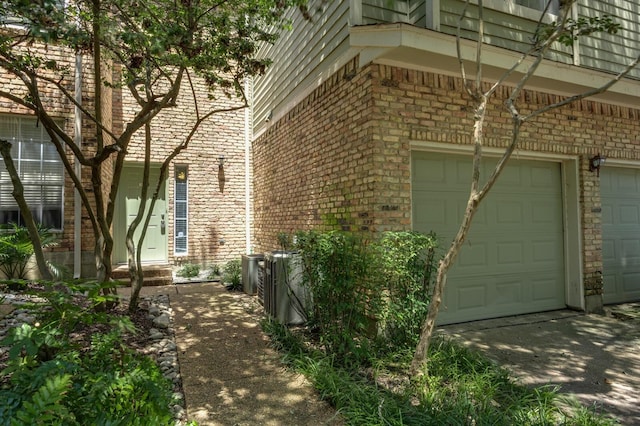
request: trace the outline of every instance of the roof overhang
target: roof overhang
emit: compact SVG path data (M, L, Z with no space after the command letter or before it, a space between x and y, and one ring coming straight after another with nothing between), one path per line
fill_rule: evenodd
M370 62L457 76L461 75L455 36L409 25L399 23L350 27L350 46L360 51L360 63L365 64ZM540 65L534 76L527 84L526 88L568 96L579 94L602 86L613 78L614 74L607 73L572 65L545 60ZM523 56L517 52L484 44L482 48L482 73L484 81L495 81ZM606 92L591 97L605 102L635 108L640 107L640 81L625 78L610 87ZM462 38L460 50L468 76L475 76L475 59L477 48L476 42ZM528 64L532 64L533 58L527 58L506 84L516 84Z

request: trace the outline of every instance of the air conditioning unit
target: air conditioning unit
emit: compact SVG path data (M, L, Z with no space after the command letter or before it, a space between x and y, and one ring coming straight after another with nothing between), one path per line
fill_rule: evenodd
M307 317L306 313L311 306L311 294L307 288L303 286L303 270L300 258L296 252L280 251L265 253L264 286L264 304L265 312L283 324L292 325L302 324L306 322Z
M243 291L248 294L252 295L256 293L258 287L259 269L259 262L264 259L264 254L251 254L249 255L243 255L241 259Z
M265 271L265 264L264 260L258 261L258 268L257 291L257 295L259 303L264 306L264 300L265 276L266 272Z

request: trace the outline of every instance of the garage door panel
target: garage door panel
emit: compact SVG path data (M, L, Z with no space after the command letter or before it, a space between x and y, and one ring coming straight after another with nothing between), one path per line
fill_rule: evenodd
M535 165L530 168L530 179L529 184L531 189L535 189L539 190L544 193L547 193L549 187L557 184L554 176L553 169L553 165L549 165L545 164L544 166L540 165Z
M525 253L524 243L521 241L513 241L509 242L497 242L496 246L497 251L496 262L499 266L502 265L521 265L525 263Z
M557 239L549 239L547 240L532 240L531 245L532 251L531 264L537 267L545 267L551 265L556 265L558 259L562 254L557 243Z
M629 273L623 274L623 282L622 284L624 292L633 293L639 296L640 292L640 272L633 273Z
M495 203L496 219L495 221L497 225L514 224L521 224L524 220L524 211L523 202L519 201L503 200L499 200Z
M612 239L607 239L603 238L602 249L603 262L605 263L613 264L613 263L617 257L616 252L615 241Z
M495 186L479 208L466 241L455 264L449 273L443 301L443 311L439 318L441 324L560 308L564 307L564 277L561 180L559 164L533 161L511 161ZM413 217L414 229L424 232L434 231L441 239L443 247L448 247L456 232L465 211L471 177L471 157L429 153L415 153L412 162ZM419 168L428 166L424 158L445 164L446 183L421 181L416 183ZM425 212L431 197L435 198L437 206L446 205L446 212L441 209L436 213ZM490 165L482 164L482 178L486 178Z
M601 170L602 236L603 240L602 251L603 258L604 302L608 304L628 302L640 300L640 170L636 169L607 166Z
M478 283L478 284L463 286L457 286L454 296L458 310L462 310L477 309L485 306L488 300L487 287Z
M471 244L466 244L465 249L460 252L458 260L461 273L474 273L477 269L468 270L472 268L484 268L488 262L487 256L490 251L488 242L480 240L479 241L475 241Z
M563 289L553 284L556 284L556 276L550 276L545 278L543 277L532 280L532 299L536 302L554 304L554 301L563 296Z
M495 303L499 306L511 305L523 302L525 298L523 294L524 290L523 288L524 284L521 279L514 279L512 280L504 281L495 285Z
M632 261L636 266L638 263L637 261L640 256L640 241L633 239L624 239L620 240L622 252L622 258L624 263L630 266Z
M502 173L498 181L496 182L495 187L500 189L505 190L516 188L520 188L523 184L523 180L522 171L517 168L505 168ZM487 167L487 175L493 171L493 165L491 168Z
M619 214L617 223L624 225L636 225L640 223L640 215L639 213L640 209L640 205L631 205L627 204L618 206L618 210Z
M603 227L605 225L612 225L614 222L613 206L611 205L602 205L602 215L601 213Z
M446 181L445 166L442 162L426 158L421 160L421 167L414 169L414 179L416 184L420 185L420 183L427 182L439 183L444 185Z
M539 203L533 203L530 210L531 214L531 220L532 224L541 225L547 225L552 226L557 229L561 227L561 225L557 223L557 216L556 218L553 211L557 211L558 207L553 208L549 208L549 206L542 205Z

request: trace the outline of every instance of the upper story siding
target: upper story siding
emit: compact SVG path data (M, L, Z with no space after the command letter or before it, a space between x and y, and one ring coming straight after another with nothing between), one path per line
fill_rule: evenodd
M360 52L350 44L349 26L367 26L392 23L402 23L454 36L465 4L464 0L366 0L332 1L313 0L309 6L314 18L307 22L297 10L291 10L289 14L292 24L292 31L283 31L277 43L262 48L261 55L273 59L273 64L264 76L255 79L253 103L254 132L259 133L268 127L268 120L278 118L307 93ZM620 72L638 53L635 47L640 45L640 0L611 1L597 0L578 0L573 12L573 18L611 15L623 28L615 35L597 33L580 39L572 46L564 46L556 43L547 55L547 59L569 66L573 65L609 73ZM539 11L518 5L514 0L484 0L484 42L507 51L524 52L530 48L536 26L541 15ZM478 22L476 5L471 4L461 25L462 38L476 39ZM640 80L640 69L636 68L628 76ZM544 20L551 22L555 16L547 15Z
M278 41L272 45L265 45L260 52L261 57L270 58L273 62L264 76L255 79L253 94L255 101L253 111L255 127L253 131L259 131L270 117L284 109L287 104L293 101L296 88L309 86L319 79L322 70L334 63L348 50L349 8L349 1L332 1L312 0L309 5L312 15L312 20L306 20L297 9L290 10L286 17L291 20L292 31L282 30Z

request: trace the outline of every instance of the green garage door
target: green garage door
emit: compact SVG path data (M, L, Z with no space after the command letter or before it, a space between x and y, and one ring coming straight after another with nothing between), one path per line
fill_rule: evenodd
M607 166L600 171L603 245L602 243L604 291L603 297L604 303L619 303L640 300L640 170Z
M478 210L467 240L449 276L438 323L443 324L565 308L565 302L561 178L560 163L511 160L498 182ZM413 228L421 232L435 231L440 238L443 247L448 247L456 232L464 212L470 186L471 160L470 156L415 152L412 157ZM496 161L488 160L483 166L482 177Z

